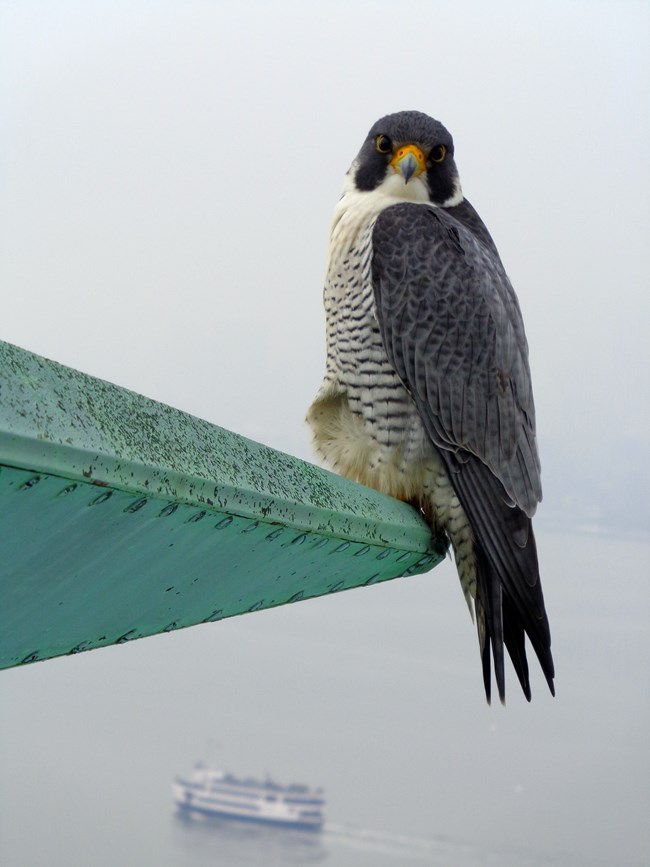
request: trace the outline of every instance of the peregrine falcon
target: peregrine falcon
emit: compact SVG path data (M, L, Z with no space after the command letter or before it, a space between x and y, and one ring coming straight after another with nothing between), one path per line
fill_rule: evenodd
M518 301L488 230L461 190L452 137L441 123L418 111L405 111L383 117L374 124L346 176L331 227L324 300L326 315L326 373L307 416L318 454L339 473L416 506L425 515L440 546L452 545L462 589L471 612L474 605L487 701L491 696L491 655L499 697L505 702L504 644L528 701L531 697L525 634L534 648L552 694L554 673L549 624L545 609L531 519L542 496L527 342Z

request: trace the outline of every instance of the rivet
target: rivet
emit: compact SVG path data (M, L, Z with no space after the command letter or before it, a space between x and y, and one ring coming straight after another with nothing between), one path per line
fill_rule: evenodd
M335 584L332 588L330 588L328 592L331 593L337 592L343 587L344 583L344 581L339 581L339 582Z
M25 664L33 662L39 659L39 651L35 650L29 654L21 660L21 664Z
M259 527L259 522L253 522L253 523L246 527L241 531L244 534L249 533L255 530Z
M60 490L56 496L61 497L65 496L77 489L77 484L73 483Z
M21 485L19 486L18 490L25 490L29 489L33 487L41 480L41 476L34 476L26 481Z
M221 619L223 615L223 609L218 609L214 611L213 610L212 614L203 620L204 623L217 621Z
M381 578L381 573L376 573L373 575L363 583L365 587L374 583L380 578Z
M305 533L299 535L292 540L291 544L298 545L299 545L303 544L307 537Z
M370 546L366 545L360 549L356 552L355 552L354 556L361 556L367 554L370 550Z
M117 639L115 643L118 644L126 643L136 637L137 630L134 629L129 631Z
M159 512L158 517L166 517L172 515L176 511L178 507L178 503L171 503L165 507Z
M392 553L392 549L385 549L385 550L381 552L377 555L376 559L378 560L382 560L388 557Z
M411 558L412 556L411 552L405 552L397 558L396 562L402 562Z
M205 511L199 511L190 517L185 523L195 523L203 519L206 513Z
M249 608L249 612L257 611L258 610L262 608L264 604L264 600L262 599L255 603Z
M223 529L230 525L233 520L233 516L228 516L219 521L215 526L215 529Z
M272 541L276 539L284 532L284 528L274 530L265 537L267 541Z
M148 502L146 498L142 498L142 499L135 501L127 506L123 511L130 513L134 513L138 511L144 507Z
M169 632L177 628L177 621L174 621L164 627L163 632Z
M81 652L88 649L90 647L91 641L85 640L80 642L74 647L69 651L69 655L73 655Z
M320 548L329 544L330 540L326 538L322 538L313 546L315 550L316 549Z
M287 601L287 603L291 603L296 602L304 598L304 591L302 590L296 593L290 598Z
M90 501L89 505L91 506L103 503L104 502L111 498L113 491L106 491Z

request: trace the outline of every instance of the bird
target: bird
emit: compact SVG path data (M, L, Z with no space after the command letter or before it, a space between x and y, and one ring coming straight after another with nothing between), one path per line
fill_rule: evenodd
M525 640L532 645L550 690L555 695L550 629L542 590L532 518L543 495L528 348L520 305L490 233L463 193L455 160L453 138L441 122L420 111L402 111L384 116L373 125L347 173L331 224L324 291L326 358L324 379L306 415L317 455L337 473L415 506L430 524L436 549L444 553L451 544L463 593L477 628L486 701L491 702L492 666L500 701L505 704L505 646L527 701L532 699Z

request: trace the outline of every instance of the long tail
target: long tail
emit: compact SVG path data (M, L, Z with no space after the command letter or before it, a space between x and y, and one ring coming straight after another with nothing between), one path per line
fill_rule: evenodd
M550 690L554 696L554 667L551 651L550 629L544 603L535 541L530 518L516 506L511 505L500 482L482 462L471 455L461 462L451 452L441 452L453 486L466 513L474 532L477 581L475 605L486 696L491 701L491 656L494 662L494 670L500 701L505 702L504 645L508 651L526 698L530 701L531 693L525 641L527 635L538 658Z

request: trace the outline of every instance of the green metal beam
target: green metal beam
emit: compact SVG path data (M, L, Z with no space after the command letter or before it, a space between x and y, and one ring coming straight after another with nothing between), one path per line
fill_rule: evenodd
M433 548L429 528L410 506L172 408L0 341L0 668L102 646L428 570L442 558Z

